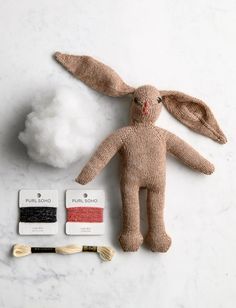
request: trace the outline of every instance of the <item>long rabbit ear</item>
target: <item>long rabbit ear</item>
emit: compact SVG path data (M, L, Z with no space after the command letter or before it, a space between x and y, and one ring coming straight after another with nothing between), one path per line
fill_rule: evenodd
M57 52L55 54L55 59L71 73L87 85L93 89L109 96L117 97L125 95L134 92L134 88L131 87L124 83L120 77L114 70L102 63L89 56L77 56L64 54Z
M222 144L226 143L227 139L219 127L217 122L208 106L202 101L200 100L180 92L174 91L161 91L163 103L167 109L174 117L197 133L204 135Z

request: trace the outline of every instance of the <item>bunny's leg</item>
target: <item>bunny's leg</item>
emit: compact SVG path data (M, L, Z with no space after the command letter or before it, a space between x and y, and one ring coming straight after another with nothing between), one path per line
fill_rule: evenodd
M148 233L146 237L146 241L151 250L155 252L166 252L169 248L171 244L171 238L166 234L163 215L164 205L164 188L159 188L156 190L148 190L147 201L147 211L148 215L149 229Z
M119 239L121 246L124 251L135 251L139 248L143 241L142 233L141 235L140 230L140 221L139 198L139 186L132 183L127 183L127 181L121 181L121 189L123 208L123 227L122 232Z

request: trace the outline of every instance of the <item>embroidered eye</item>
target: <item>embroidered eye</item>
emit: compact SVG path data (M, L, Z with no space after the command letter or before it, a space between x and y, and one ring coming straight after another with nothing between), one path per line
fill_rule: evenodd
M142 104L138 99L136 96L134 99L135 104L142 105Z
M158 103L161 103L162 102L162 98L160 97L158 97L157 100Z

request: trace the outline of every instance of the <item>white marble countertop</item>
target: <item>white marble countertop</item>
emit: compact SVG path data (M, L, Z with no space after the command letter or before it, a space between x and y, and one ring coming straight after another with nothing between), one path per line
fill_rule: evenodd
M236 158L235 154L236 68L235 56L236 52L236 4L234 0L167 1L163 0L156 1L62 0L40 1L20 0L0 1L0 184L0 308L22 308L109 307L212 308L234 308L236 304L236 256L235 225ZM29 112L32 99L37 93L52 93L58 86L67 85L78 90L102 106L98 111L91 110L91 114L100 130L98 118L103 120L104 126L101 130L101 139L113 130L126 124L129 106L129 99L109 99L92 91L64 71L52 60L51 55L56 50L77 54L87 54L95 57L116 69L125 80L134 86L150 83L162 89L176 89L205 100L212 109L229 140L224 147L185 128L164 111L157 124L176 133L195 147L215 164L216 172L211 176L198 175L173 159L168 158L165 214L168 233L172 236L173 245L167 254L155 254L143 247L136 253L123 253L117 240L121 225L121 205L118 175L118 159L113 159L107 168L87 187L105 189L107 196L105 213L106 233L100 237L69 237L64 234L65 211L64 206L64 189L79 187L73 180L85 162L81 161L65 170L59 170L35 163L28 158L24 147L17 139L18 132L24 128L25 115ZM19 236L17 232L18 210L18 190L25 188L57 189L59 194L59 235L47 237ZM108 244L114 246L117 252L113 262L102 263L95 254L83 254L70 256L48 255L35 255L20 259L11 258L11 245L20 242L36 245L62 245L70 243L89 244ZM142 231L146 230L145 196L142 194ZM80 101L81 108L87 101Z

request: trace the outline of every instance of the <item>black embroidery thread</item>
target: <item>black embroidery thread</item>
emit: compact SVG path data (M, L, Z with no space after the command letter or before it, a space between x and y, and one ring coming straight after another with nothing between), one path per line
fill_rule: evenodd
M52 223L57 221L57 208L55 207L21 207L20 210L20 222L39 223Z

